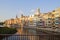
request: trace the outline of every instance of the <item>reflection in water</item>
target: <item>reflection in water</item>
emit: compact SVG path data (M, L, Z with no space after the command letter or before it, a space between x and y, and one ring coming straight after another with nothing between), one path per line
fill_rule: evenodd
M41 34L47 34L47 33L40 30L29 29L25 29L24 27L24 30L18 29L16 30L19 31L15 34L7 38L2 39L5 40L60 40L60 37L51 35L41 35ZM40 35L36 36L37 34L37 31L39 35L40 34ZM19 36L13 36L15 35L21 35ZM21 36L22 34L23 36ZM24 35L25 35L26 36L24 36ZM34 35L35 35L35 36L34 36Z
M23 31L20 29L16 29L19 31L17 33L9 37L7 38L9 39L5 38L2 40L7 40L5 39L10 40L37 40L38 38L37 37L39 36L33 36L35 33L36 35L36 30L28 29L24 29ZM16 35L21 35L22 34L30 35L32 36L13 36Z
M34 34L38 33L35 31L37 30L29 29L24 29L23 32L31 35Z

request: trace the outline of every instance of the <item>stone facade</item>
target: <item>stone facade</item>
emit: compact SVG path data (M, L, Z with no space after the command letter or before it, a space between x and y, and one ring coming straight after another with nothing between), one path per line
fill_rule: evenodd
M33 25L38 26L39 24L41 28L41 24L43 27L54 27L52 26L59 27L60 25L60 9L53 10L52 12L44 13L40 13L40 9L37 9L34 15L28 16L23 16L22 14L20 18L16 17L15 19L6 20L5 23L6 25L15 24L19 24L19 25L23 24L25 26Z

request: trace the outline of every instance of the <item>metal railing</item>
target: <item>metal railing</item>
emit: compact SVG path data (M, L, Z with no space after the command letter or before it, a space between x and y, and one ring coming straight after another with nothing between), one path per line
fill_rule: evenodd
M12 34L0 34L0 40L60 40L60 35L46 35L44 34L44 35L16 35L16 34L14 34L12 35ZM2 37L3 37L3 38ZM2 38L2 39L1 38Z
M3 39L1 40L39 40L39 35L22 35L12 34L14 35L10 34L0 34L0 38L2 38L3 37ZM2 37L1 37L1 36L2 36Z

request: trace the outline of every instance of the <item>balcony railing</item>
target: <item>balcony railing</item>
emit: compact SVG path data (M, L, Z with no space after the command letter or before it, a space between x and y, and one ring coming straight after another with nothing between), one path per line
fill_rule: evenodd
M0 34L0 40L54 40L60 40L60 35L44 35L46 34L42 35L19 35L13 34L15 35L9 34ZM4 38L2 39L1 38L1 36L4 36Z

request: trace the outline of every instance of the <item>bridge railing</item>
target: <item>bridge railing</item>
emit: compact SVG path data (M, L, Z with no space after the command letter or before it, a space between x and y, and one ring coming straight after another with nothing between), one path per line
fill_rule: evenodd
M40 35L22 35L10 34L0 34L0 40L60 40L60 35L44 35L46 34L42 35L44 34ZM3 38L2 39L2 37L3 37Z
M39 40L39 35L24 35L12 34L0 34L0 39L5 40Z

